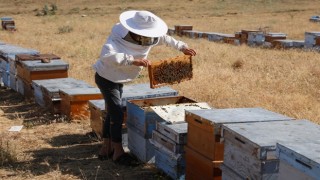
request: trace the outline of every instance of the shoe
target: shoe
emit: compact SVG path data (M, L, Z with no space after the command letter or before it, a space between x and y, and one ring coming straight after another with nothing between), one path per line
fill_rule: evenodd
M140 165L140 163L134 158L129 154L127 153L123 153L123 154L119 156L116 160L113 160L114 163L120 165L129 166L134 167Z
M98 159L102 161L109 160L107 159L112 159L114 153L114 149L112 152L106 155L102 154L98 154Z

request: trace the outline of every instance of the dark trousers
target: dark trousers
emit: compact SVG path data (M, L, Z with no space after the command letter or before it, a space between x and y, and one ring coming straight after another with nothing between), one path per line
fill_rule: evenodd
M123 142L122 141L122 131L123 115L124 117L123 111L121 97L122 99L123 88L123 84L119 83L115 83L104 78L100 76L96 73L95 76L95 81L103 96L106 104L106 107L107 115L102 128L103 134L103 138L111 138L112 142L119 143Z

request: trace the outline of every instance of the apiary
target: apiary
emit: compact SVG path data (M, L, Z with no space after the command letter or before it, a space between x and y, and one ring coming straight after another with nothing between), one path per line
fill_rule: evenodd
M2 17L1 20L2 29L7 30L15 30L15 23L13 19L14 18L8 17Z
M262 108L229 108L227 109L221 109L199 110L186 110L186 121L188 124L188 135L187 146L198 152L204 156L211 160L218 161L223 161L224 144L221 137L221 128L223 124L251 122L274 121L286 121L294 119L277 113L266 110Z
M48 79L61 78L67 78L68 76L68 72L69 64L64 61L60 59L56 59L58 60L53 60L49 62L44 62L41 60L34 60L18 61L17 66L17 75L21 78L29 83L31 83L33 79L34 80Z
M305 32L305 46L306 48L310 48L315 46L317 42L316 40L319 36L320 38L320 32Z
M292 120L290 121L280 121L258 122L254 123L250 122L246 123L224 124L222 126L222 135L224 139L225 148L224 149L224 164L238 173L241 177L251 179L277 179L279 170L279 160L276 154L276 143L291 143L302 144L313 139L318 141L320 132L320 126L307 120Z
M208 179L217 180L221 180L221 175L222 173L220 169L221 161L213 161L209 159L187 146L185 146L185 155L186 167L185 178L189 180Z
M308 137L308 141L304 142L285 142L277 143L276 148L276 155L280 162L279 169L279 179L288 179L292 180L309 179L316 179L320 177L320 158L319 153L320 145L319 138L313 137Z
M229 44L236 45L240 45L240 39L236 38L235 35L233 35L231 36L223 37L223 42Z
M126 121L126 113L127 115L126 107L126 103L128 100L139 99L143 99L161 97L175 96L179 95L177 91L169 87L163 87L155 89L151 89L149 85L150 84L144 83L142 84L124 85L123 89L122 100L123 111L125 116L124 117L124 121L123 128L127 127L125 126ZM105 109L105 104L104 100L90 100L89 102L90 114L91 114L90 119L90 125L93 130L98 136L99 137L101 137L102 133L102 122L105 118L107 112Z
M165 122L175 124L175 123L184 122L184 111L188 109L211 109L207 103L199 103L193 100L183 96L176 96L174 97L165 97L153 98L138 100L129 100L127 103L127 117L128 115L127 123L136 128L141 132L141 136L148 138L152 138L152 131L156 129L156 122Z
M154 146L154 152L155 166L162 171L167 175L173 179L184 179L185 175L185 171L186 165L184 152L183 154L176 154L169 151L162 146L158 144L153 144Z
M270 43L275 40L285 40L287 38L287 34L283 33L276 33L268 32L270 33L266 33L265 38L265 42L270 42Z
M89 119L89 115L90 115L89 111L88 102L89 100L102 99L103 99L103 97L100 91L100 89L96 88L92 88L88 87L90 88L63 88L59 90L59 94L61 98L61 114L66 115L67 118L72 120L79 119Z
M198 38L202 38L203 34L203 32L192 30L184 30L183 33L184 35L190 38L197 39Z
M148 66L148 70L150 83L150 87L153 88L157 88L162 86L180 83L180 82L192 79L193 75L192 59L190 55L186 55L182 56L176 56L178 57L163 60L159 60L154 62L150 65Z
M60 89L84 88L94 88L94 87L83 81L72 78L56 78L54 79L33 80L31 85L33 90L35 102L41 106L41 107L46 108L51 112L54 113L61 113L61 106L60 108L61 98L59 92Z
M293 40L293 48L304 48L305 44L304 40Z
M183 31L188 30L192 30L193 28L193 26L189 25L175 25L174 27L175 33L179 36L185 35L183 33Z

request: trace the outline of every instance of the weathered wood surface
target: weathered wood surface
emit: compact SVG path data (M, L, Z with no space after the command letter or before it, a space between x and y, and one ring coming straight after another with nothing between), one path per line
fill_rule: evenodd
M297 178L304 179L320 178L320 145L319 136L313 136L308 138L305 142L283 142L277 143L276 150L277 156L284 166L282 170L280 165L279 176L283 177L289 173Z
M162 123L157 123L156 126L156 130L160 132L162 134L169 138L178 144L186 144L187 142L187 132L188 124L185 122L181 123L174 124Z
M270 122L248 123L226 124L222 125L223 132L222 132L225 144L224 159L225 164L239 173L242 177L250 177L254 179L264 179L275 178L278 174L279 160L276 156L276 143L287 142L303 143L307 141L311 138L320 139L320 126L307 120L294 120L290 121L274 121Z
M152 135L152 139L154 143L157 143L161 146L165 148L171 152L175 154L184 153L184 148L183 150L184 145L182 144L178 144L174 141L165 136L159 132L155 130L154 130Z
M187 142L188 146L196 150L208 158L212 160L223 160L223 144L220 139L221 135L221 130L222 124L237 123L251 122L274 121L285 121L294 119L274 112L272 112L262 108L232 108L228 109L221 109L199 110L186 110L186 120L188 123L188 140Z

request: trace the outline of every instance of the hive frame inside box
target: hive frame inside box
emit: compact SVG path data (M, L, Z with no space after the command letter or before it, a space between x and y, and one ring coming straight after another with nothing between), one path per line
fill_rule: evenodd
M292 142L288 143L288 142L277 143L276 148L277 156L280 160L279 171L279 179L286 179L284 178L291 179L316 179L320 177L320 160L318 151L320 147L319 139L311 137L308 141L302 143L296 142Z
M192 79L193 75L192 70L193 69L192 64L192 56L188 55L183 55L185 56L177 56L177 57L164 60L153 61L151 65L148 66L148 71L150 83L150 87L153 88L157 88L163 86L180 83L181 82ZM165 70L170 68L175 68L175 63L178 63L187 65L190 67L185 68L183 73L181 76L181 67L180 69L170 70ZM165 78L169 78L176 77L178 78L171 80L173 79L167 80L169 79L163 79L163 82L159 82L156 78L160 77L155 74L158 73ZM163 70L165 71L159 71L160 68L165 69ZM162 67L160 66L167 66L166 68ZM184 76L186 74L189 76Z
M267 121L285 121L294 119L277 113L266 110L262 108L230 108L226 109L222 109L200 110L186 110L186 120L188 123L188 141L187 143L189 147L197 151L206 157L212 160L219 161L223 160L224 147L223 138L221 138L221 129L223 124L236 123L252 122Z
M90 114L88 105L88 101L91 100L99 99L103 99L103 97L101 93L99 88L72 88L70 89L61 89L59 90L59 94L61 98L61 114L65 115L68 119L72 120L76 120L76 119L80 120L84 120L89 118Z
M316 138L320 139L320 126L315 126L315 124L307 120L293 120L289 121L280 121L264 122L248 123L224 124L222 128L225 145L224 156L224 164L238 172L240 176L256 179L278 178L279 164L279 160L276 156L276 142L304 142L307 138L316 136ZM256 166L252 166L253 163Z
M95 88L86 82L81 80L79 80L72 78L55 78L53 79L32 80L32 88L34 92L34 95L36 103L40 105L40 106L48 109L53 113L57 114L61 113L61 106L60 108L61 98L59 92L60 89L82 88Z
M136 128L142 133L141 135L146 138L152 138L152 131L156 129L156 122L163 122L168 121L168 119L164 119L161 115L157 114L160 112L155 112L155 109L159 111L166 111L166 107L174 107L175 105L180 106L189 105L189 108L198 108L204 106L207 108L205 109L211 108L205 103L198 103L195 101L190 99L183 96L177 96L173 97L166 97L154 98L139 100L129 100L127 103L127 117L128 115L127 123ZM170 122L173 123L184 122L184 116L183 119L176 122ZM198 106L192 107L192 104Z

